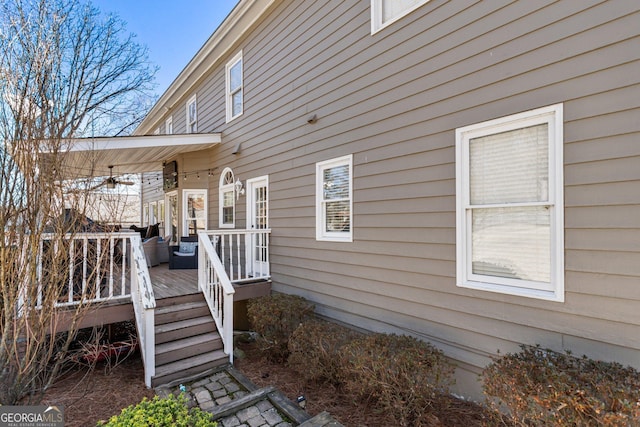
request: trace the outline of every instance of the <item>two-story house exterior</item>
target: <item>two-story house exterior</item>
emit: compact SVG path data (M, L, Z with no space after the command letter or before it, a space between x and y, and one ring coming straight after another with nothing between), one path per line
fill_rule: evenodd
M640 4L627 0L579 1L347 0L343 1L241 0L147 115L135 135L220 133L220 142L205 150L186 152L163 160L175 179L163 189L166 176L159 170L143 175L142 204L174 239L204 229L270 228L270 271L275 291L301 295L314 302L320 315L367 330L410 334L439 346L458 366L458 392L478 397L477 373L498 353L517 351L520 344L538 344L640 368Z

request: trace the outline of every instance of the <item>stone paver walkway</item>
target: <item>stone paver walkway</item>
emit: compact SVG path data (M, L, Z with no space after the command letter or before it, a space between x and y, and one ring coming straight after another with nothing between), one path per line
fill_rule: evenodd
M326 412L317 415L312 417L291 401L274 387L259 388L233 367L229 366L216 370L210 371L204 375L197 378L185 379L179 382L175 382L156 388L156 392L161 398L173 394L184 393L190 407L198 406L203 410L212 414L214 420L222 427L341 427L342 425L336 421Z

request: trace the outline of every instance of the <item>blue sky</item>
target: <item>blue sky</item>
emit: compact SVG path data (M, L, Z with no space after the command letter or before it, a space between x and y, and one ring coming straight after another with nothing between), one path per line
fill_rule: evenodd
M137 42L148 47L150 61L160 67L156 75L157 88L156 92L159 96L164 92L208 38L237 4L239 0L187 0L182 2L163 0L91 0L92 3L104 13L114 13L127 23L127 31L136 34Z

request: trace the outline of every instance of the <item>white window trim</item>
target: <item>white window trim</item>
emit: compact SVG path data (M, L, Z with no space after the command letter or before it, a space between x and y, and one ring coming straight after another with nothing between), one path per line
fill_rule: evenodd
M220 228L235 228L236 210L236 200L234 180L235 180L235 176L231 168L226 168L222 171L219 182L219 216L218 214ZM224 199L223 195L227 192L233 192L233 219L232 223L223 224L223 209ZM231 183L226 184L224 183L227 173L231 173L232 178Z
M144 227L149 225L149 214L150 210L149 207L149 203L145 203L143 204L142 215L142 226Z
M155 225L158 221L157 222L158 210L157 201L155 201L149 203L149 225Z
M174 197L178 200L178 191L176 190L165 193L165 217L164 221L165 225L165 234L171 235L173 239L172 221L171 214L172 214L171 207L171 203L170 199ZM176 208L179 212L174 212L177 218L178 223L176 233L176 239L180 239L180 234L179 230L180 224L180 209L179 204ZM172 240L172 242L176 242Z
M164 238L165 234L165 203L164 199L157 201L158 209L158 213L157 211L158 216L157 221L160 225L159 227L162 232L161 237L162 237Z
M183 189L182 192L182 223L183 229L182 236L188 236L189 231L187 223L192 218L187 215L188 200L188 196L191 194L204 195L204 230L208 230L208 206L207 189Z
M198 126L198 119L197 98L195 93L186 103L186 115L185 119L186 125L186 133L196 133ZM195 104L195 116L193 121L190 121L190 115L189 108L191 104ZM192 123L193 125L193 131L192 128Z
M242 50L237 54L226 64L225 71L225 82L226 104L226 121L227 123L242 115L244 111L244 64L243 62L240 68L241 78L241 83L239 89L231 93L230 88L230 71L239 61L243 61L243 54ZM241 111L234 116L233 113L233 105L232 96L238 91L242 91Z
M316 164L316 241L350 242L354 241L353 240L353 154L317 163ZM349 203L349 232L327 232L325 225L326 222L323 195L323 171L326 169L347 164L349 168L349 189L348 193Z
M457 285L461 287L560 302L564 302L564 216L563 193L563 104L557 104L456 129L456 218ZM549 202L544 204L551 208L550 221L551 244L550 269L550 285L530 281L471 274L471 214L469 188L469 139L500 133L544 123L549 123Z
M248 213L253 213L254 207L253 208L250 203L255 202L253 195L249 195L249 189L254 182L264 181L266 185L267 191L267 200L266 221L269 225L269 208L268 210L269 202L269 176L267 175L258 177L246 179L245 186L247 190L246 204L247 220L247 228L249 228L248 222L250 218Z
M165 122L165 134L173 134L173 129L172 116L171 116L167 118Z
M383 16L382 9L384 0L371 0L371 33L372 35L385 28L428 2L430 0L423 0L418 3L412 7L406 10L401 14L386 22L382 22Z

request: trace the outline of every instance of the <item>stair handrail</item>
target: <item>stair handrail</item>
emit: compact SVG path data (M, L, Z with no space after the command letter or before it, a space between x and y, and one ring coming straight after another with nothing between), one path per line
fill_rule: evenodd
M198 286L204 296L222 340L225 354L229 355L229 361L233 364L233 300L235 291L231 282L219 257L215 250L212 242L206 232L198 232L199 245L198 254L199 258L198 263Z
M146 386L150 388L152 379L155 374L155 313L156 302L141 239L139 233L135 233L130 236L132 260L131 261L131 298L133 305L136 321L136 327L144 366Z

